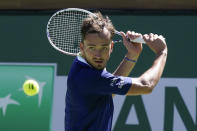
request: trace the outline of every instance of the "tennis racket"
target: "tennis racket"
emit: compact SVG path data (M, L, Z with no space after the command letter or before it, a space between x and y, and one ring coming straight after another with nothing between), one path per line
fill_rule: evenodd
M48 22L46 32L47 32L47 36L50 43L55 49L65 54L75 56L79 53L80 49L79 47L79 43L80 43L82 38L81 35L81 26L83 22L84 19L91 15L94 17L98 17L93 13L91 12L83 9L75 8L68 8L59 11L52 15ZM145 43L143 39L144 38L138 38L130 41L140 43ZM115 34L120 35L121 35L119 31L115 31Z

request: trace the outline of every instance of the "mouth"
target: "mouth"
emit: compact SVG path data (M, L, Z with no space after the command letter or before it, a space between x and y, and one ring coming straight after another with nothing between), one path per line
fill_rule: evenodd
M102 60L95 60L94 58L94 62L98 64L101 64L105 61L101 59Z

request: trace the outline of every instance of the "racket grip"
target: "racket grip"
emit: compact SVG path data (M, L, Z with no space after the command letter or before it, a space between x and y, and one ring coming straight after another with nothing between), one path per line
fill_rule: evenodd
M139 37L133 40L129 39L129 41L136 43L141 43L145 44L146 43L142 37Z
M128 41L137 43L141 43L145 44L146 43L142 37L139 37L137 38L133 40L132 40L128 38L127 37ZM121 36L121 33L119 31L115 31L115 35L116 34Z

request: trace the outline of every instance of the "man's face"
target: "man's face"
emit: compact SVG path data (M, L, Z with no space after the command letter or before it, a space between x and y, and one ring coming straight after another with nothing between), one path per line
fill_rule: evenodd
M90 65L97 69L101 69L105 68L108 61L113 48L113 44L110 37L110 32L108 30L104 29L102 33L93 33L87 34L83 43L80 43L80 48L82 55Z

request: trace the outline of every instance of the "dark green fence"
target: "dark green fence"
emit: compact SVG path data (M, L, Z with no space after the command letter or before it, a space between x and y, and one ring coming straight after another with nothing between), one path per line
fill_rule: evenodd
M127 12L126 14L120 14L105 12L105 14L110 14L109 16L117 29L122 31L133 30L137 32L145 33L149 33L151 32L161 34L166 37L166 39L169 51L167 63L163 76L164 77L197 77L197 71L195 68L197 67L196 54L197 44L196 40L197 36L197 15L173 15L165 14L167 15L161 13L156 15L152 14L145 15L141 14L140 15ZM57 63L58 75L67 75L73 59L74 57L64 55L55 50L49 43L46 36L46 28L47 22L50 17L53 13L33 12L28 13L28 12L22 12L6 13L4 12L0 14L0 56L0 62L4 62L47 63ZM144 49L132 74L133 76L137 76L144 72L152 63L154 56L152 52L144 44ZM116 44L111 58L107 68L109 71L113 72L123 57L126 52L122 44Z

